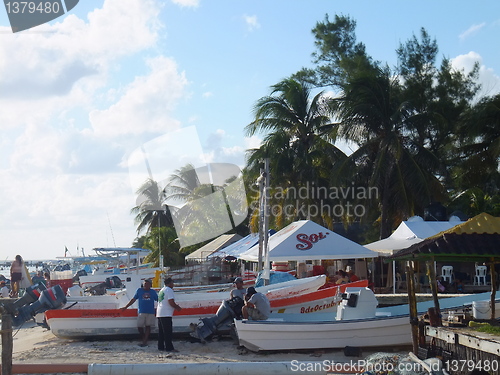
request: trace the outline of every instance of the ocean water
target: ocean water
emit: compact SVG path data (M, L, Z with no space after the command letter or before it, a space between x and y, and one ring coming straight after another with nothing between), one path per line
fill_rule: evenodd
M4 276L8 279L10 279L10 266L0 266L0 274ZM31 275L36 274L37 271L42 270L42 268L33 266L28 266L28 271Z

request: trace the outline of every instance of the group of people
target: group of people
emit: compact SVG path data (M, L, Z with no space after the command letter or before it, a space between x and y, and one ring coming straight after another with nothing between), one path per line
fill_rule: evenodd
M137 325L140 336L140 342L139 346L144 347L148 346L151 330L158 321L158 340L157 345L159 351L174 352L178 352L174 347L172 342L173 330L172 318L175 311L181 311L182 307L175 302L174 283L173 279L169 277L164 280L164 286L158 293L152 288L152 280L145 280L142 287L137 289L133 298L120 310L125 310L138 300L138 314ZM270 305L269 301L265 295L256 291L254 287L244 288L242 277L237 277L234 281L235 288L230 293L230 298L240 298L244 301L244 305L241 310L242 317L245 319L260 320L266 320L270 314ZM158 303L155 310L155 301Z
M354 282L359 280L359 278L354 272L351 268L348 272L347 272L343 270L338 270L335 275L333 279L334 283L338 285L343 284L349 283L350 282Z
M16 255L15 259L12 263L10 269L10 290L4 277L0 282L0 296L3 298L18 298L22 283L27 281L27 285L39 283L43 283L46 287L50 287L49 283L50 281L50 275L48 272L38 271L36 275L31 278L31 280L26 280L24 279L29 278L25 264L23 259L20 255Z

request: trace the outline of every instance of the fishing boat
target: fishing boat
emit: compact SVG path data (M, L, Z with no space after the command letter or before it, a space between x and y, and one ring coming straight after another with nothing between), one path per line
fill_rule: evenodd
M335 312L312 314L272 314L267 321L235 320L235 326L240 344L253 351L338 348L343 348L347 346L364 347L399 346L411 345L411 327L409 323L409 305L392 306L383 308L377 308L377 301L372 291L367 288L347 288ZM440 305L442 309L458 309L475 302L489 299L490 293L471 295L440 299ZM433 305L433 301L417 303L417 310L419 314L425 313Z
M112 305L97 296L95 302L82 302L71 305L68 300L67 308L45 311L46 321L54 335L64 338L80 338L98 336L107 336L137 334L137 309L133 307L123 311L119 309L118 302ZM339 287L335 286L323 289L318 288L324 284L326 277L322 275L310 278L299 279L257 288L260 291L266 294L270 300L272 311L303 314L336 309L336 297ZM184 309L175 312L173 319L174 333L191 333L190 325L199 323L200 319L213 316L217 311L222 301L229 298L229 292L222 292L202 293L195 292L191 293L176 293L176 302ZM364 280L354 283L341 285L339 290L343 291L349 285L366 286L368 281ZM122 306L129 302L128 298L123 301Z

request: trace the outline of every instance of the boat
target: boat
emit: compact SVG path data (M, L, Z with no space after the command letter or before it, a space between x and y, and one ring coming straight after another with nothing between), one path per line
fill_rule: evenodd
M107 278L117 276L124 282L127 276L131 274L141 275L141 279L153 279L161 269L157 267L153 267L153 263L145 263L146 256L151 252L147 249L137 248L118 248L94 248L95 255L84 257L72 257L73 262L83 267L77 274L78 280L80 285L83 289L94 287L100 284L105 283Z
M376 308L378 302L370 288L347 288L335 312L312 314L272 314L268 320L263 321L241 320L234 320L236 330L240 344L253 351L340 348L348 346L363 347L398 346L411 345L412 341L409 320L409 305L404 305ZM440 304L441 309L458 309L477 301L486 300L490 297L489 293L471 295L441 299ZM425 313L429 308L434 306L432 301L417 303L417 310L419 314Z
M112 306L101 298L106 296L95 296L95 302L67 303L67 308L45 311L46 321L53 334L62 338L83 338L87 337L137 334L136 322L138 309L132 308L123 311L119 309L117 301ZM322 289L318 288L324 284L326 277L321 275L310 278L299 279L257 288L260 291L266 294L270 300L272 311L279 312L306 313L332 310L336 308L335 297L338 293L339 286ZM191 333L191 324L197 324L201 319L213 316L217 311L222 301L229 298L229 292L195 293L176 293L176 302L184 308L180 311L174 313L173 322L174 333ZM366 286L368 281L364 280L355 283L340 285L341 292L349 285ZM126 304L130 299L125 299L122 306Z

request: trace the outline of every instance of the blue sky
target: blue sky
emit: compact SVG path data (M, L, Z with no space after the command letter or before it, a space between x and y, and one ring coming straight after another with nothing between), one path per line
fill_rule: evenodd
M11 31L5 11L0 8L0 171L2 199L0 205L0 260L11 259L18 253L29 259L46 259L64 255L65 245L74 256L78 245L88 253L93 247L130 246L135 236L133 219L129 212L135 201L128 170L129 155L142 144L180 128L195 126L206 161L243 163L245 149L258 145L260 137L246 138L243 129L251 120L252 105L269 91L269 87L303 67L310 67L314 43L311 29L328 14L350 15L357 23L357 36L373 58L394 65L396 61L395 49L423 27L436 39L440 48L439 55L452 59L454 67L468 70L477 60L481 67L481 78L487 94L500 92L500 52L497 47L500 34L500 1L486 0L475 6L465 1L409 1L233 0L82 0L69 14L49 23L14 35Z

